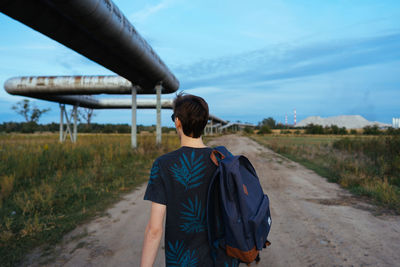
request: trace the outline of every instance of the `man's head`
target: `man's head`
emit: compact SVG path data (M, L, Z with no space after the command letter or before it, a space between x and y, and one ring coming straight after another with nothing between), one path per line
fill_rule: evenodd
M194 138L199 138L201 135L208 121L209 113L208 105L204 99L200 97L188 94L184 94L180 93L175 99L173 105L173 109L176 121L177 117L182 127L183 133L187 136Z

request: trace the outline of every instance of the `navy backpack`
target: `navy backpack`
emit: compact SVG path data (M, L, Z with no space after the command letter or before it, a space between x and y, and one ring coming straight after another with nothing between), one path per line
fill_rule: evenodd
M215 148L211 154L212 161L218 166L215 174L212 179L208 190L207 213L208 233L212 257L216 258L218 247L225 249L227 255L248 264L254 261L259 261L259 251L271 244L267 239L271 225L271 220L268 196L264 194L255 170L247 158L243 156L234 156L224 147L220 146Z

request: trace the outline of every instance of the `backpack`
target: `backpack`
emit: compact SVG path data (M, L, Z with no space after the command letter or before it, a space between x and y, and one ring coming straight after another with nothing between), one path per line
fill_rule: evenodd
M271 225L271 220L268 196L264 194L255 170L248 159L243 156L234 156L224 147L220 146L215 148L211 154L211 160L218 166L208 188L207 211L208 237L212 256L216 261L217 250L219 247L224 249L227 255L237 259L241 262L249 264L254 261L259 262L259 251L271 244L267 239Z

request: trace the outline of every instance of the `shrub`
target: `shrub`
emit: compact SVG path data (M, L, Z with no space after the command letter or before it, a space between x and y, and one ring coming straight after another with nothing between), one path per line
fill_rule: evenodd
M359 139L361 138L353 139L347 138L335 141L333 144L334 148L345 151L354 155L363 155L369 158L371 162L365 167L369 173L376 175L382 178L385 177L389 177L389 183L400 187L400 136L394 136L392 137L380 137L369 139Z
M335 182L357 194L366 196L383 205L394 210L400 214L400 136L395 136L381 137L383 136L370 137L344 138L340 139L331 136L325 137L315 137L309 136L305 137L287 136L276 136L252 137L266 145L274 151L300 163L316 172L330 181Z
M324 134L324 128L320 125L319 125L310 124L305 127L305 133L308 134Z
M366 135L377 135L381 134L381 131L380 131L378 126L376 125L372 125L374 126L365 126L363 129L363 134Z
M244 129L244 132L247 134L253 134L253 129L250 127L246 126Z
M390 127L389 127L385 133L388 135L400 135L400 128L394 129L396 128Z
M358 130L352 129L350 131L351 136L352 135L357 135L358 134L357 131Z
M261 125L259 132L258 130L258 134L268 134L272 133L271 129L268 127L270 126L264 125L262 127Z

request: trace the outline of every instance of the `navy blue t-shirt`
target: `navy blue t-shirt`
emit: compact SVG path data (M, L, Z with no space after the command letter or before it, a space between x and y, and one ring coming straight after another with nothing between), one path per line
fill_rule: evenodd
M204 148L193 148L184 146L172 152L165 154L154 161L150 174L150 177L144 199L161 204L166 205L165 246L165 257L167 266L223 266L230 267L238 266L237 260L228 257L222 249L218 251L217 260L215 264L210 254L207 231L206 210L207 195L209 183L217 167L211 161L210 156L212 149L208 147Z

